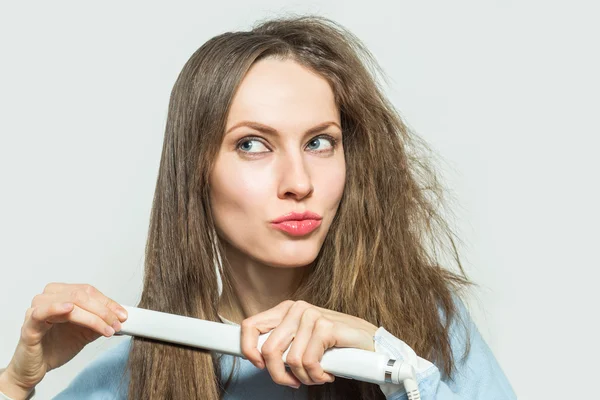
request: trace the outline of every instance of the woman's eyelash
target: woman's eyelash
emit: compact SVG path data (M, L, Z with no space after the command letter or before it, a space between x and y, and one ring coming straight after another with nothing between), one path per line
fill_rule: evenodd
M332 150L333 149L335 149L337 144L337 139L327 134L323 134L316 136L309 141L308 144L309 144L313 141L319 139L326 139L330 141Z
M314 137L316 138L311 139L311 141L315 139L322 138L320 137L327 139L331 142L332 148L336 148L338 141L337 139L327 134L323 134L321 135Z

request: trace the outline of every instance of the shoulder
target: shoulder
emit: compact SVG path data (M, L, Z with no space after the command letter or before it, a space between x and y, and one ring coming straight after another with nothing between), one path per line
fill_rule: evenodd
M454 361L456 368L454 376L447 381L448 385L456 391L460 387L467 387L480 393L502 393L503 398L514 398L514 393L504 373L492 351L483 337L472 318L467 306L459 297L455 297L454 301L457 307L457 318L451 322L449 333Z
M456 308L456 312L453 319L450 322L449 331L449 335L455 366L459 369L468 361L472 362L479 361L487 355L491 354L490 350L478 329L464 300L456 294L453 294L453 302ZM440 308L440 316L443 321L447 322L445 313Z
M74 379L65 390L58 394L54 399L62 400L87 398L91 400L108 399L122 399L127 398L127 394L129 382L129 377L126 373L126 369L131 343L131 337L126 337L119 343L113 347L107 350L85 367Z
M490 349L481 335L477 326L473 319L469 310L463 299L456 295L453 297L456 308L456 313L455 317L451 322L449 332L449 336L456 364L463 364L469 358L480 358L491 353ZM443 313L441 313L444 319Z

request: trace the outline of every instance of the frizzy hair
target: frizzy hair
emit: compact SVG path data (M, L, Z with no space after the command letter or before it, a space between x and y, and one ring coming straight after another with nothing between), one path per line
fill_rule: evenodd
M223 33L207 41L191 56L180 73L171 93L161 159L151 213L145 256L144 286L138 307L220 322L218 279L222 279L224 290L231 290L231 276L226 262L217 262L223 252L216 233L209 200L209 176L223 137L228 113L235 91L252 65L259 60L269 58L294 61L324 77L330 84L340 111L346 163L346 185L337 213L313 266L290 298L362 318L377 326L382 326L409 345L422 357L436 363L444 376L451 377L456 368L449 337L450 323L459 316L455 299L464 288L470 285L459 259L455 236L441 211L446 197L429 156L431 149L404 124L399 114L383 94L376 76L381 70L368 50L351 32L327 18L315 16L287 16L259 22L249 31ZM230 383L233 371L222 371L219 354L142 338L133 338L128 361L129 399L220 399ZM342 398L385 399L377 385L337 377L334 383L308 387L310 399ZM442 265L441 255L448 253L454 265ZM221 379L222 372L230 378Z

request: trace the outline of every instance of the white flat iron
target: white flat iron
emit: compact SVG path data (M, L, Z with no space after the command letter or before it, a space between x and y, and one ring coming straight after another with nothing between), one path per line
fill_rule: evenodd
M172 343L175 343L245 358L241 350L241 328L238 326L128 306L122 306L128 311L128 319L122 323L122 329L116 334L144 337ZM410 387L416 387L414 367L397 360L391 359L386 355L356 348L331 348L325 351L320 363L324 371L339 377L378 384L391 383L404 383L408 393ZM272 331L259 336L257 348L261 351L262 346ZM283 353L282 358L285 363L289 348ZM412 396L408 399L420 398ZM418 387L415 392L418 397Z

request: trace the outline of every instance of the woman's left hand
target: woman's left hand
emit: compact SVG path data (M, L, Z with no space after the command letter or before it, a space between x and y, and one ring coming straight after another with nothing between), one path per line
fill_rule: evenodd
M369 322L357 317L318 307L303 301L287 300L272 308L244 320L241 325L241 343L243 355L258 368L262 369L266 366L274 382L297 388L300 384L313 385L334 381L335 376L324 371L319 364L325 351L332 347L349 347L374 351L373 335L378 328ZM259 334L272 332L261 348L262 356L257 347ZM287 372L281 356L292 343L286 358L286 362L293 373Z

